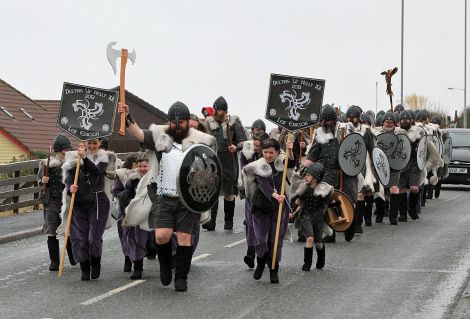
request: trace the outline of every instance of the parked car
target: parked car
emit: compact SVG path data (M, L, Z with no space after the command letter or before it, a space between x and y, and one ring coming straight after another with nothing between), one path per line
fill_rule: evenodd
M444 130L449 133L449 135L452 139L452 149L453 147L452 157L451 161L448 166L449 172L449 176L443 180L443 183L448 184L470 184L470 129L456 128L450 128Z

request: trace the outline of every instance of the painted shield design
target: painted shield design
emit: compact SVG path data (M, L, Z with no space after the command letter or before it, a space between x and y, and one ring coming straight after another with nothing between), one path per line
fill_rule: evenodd
M202 213L211 209L218 200L220 191L222 186L222 175L220 163L216 154L212 149L207 146L200 144L195 144L187 149L184 153L177 179L177 187L179 198L184 205L191 211L195 213Z
M395 150L392 155L388 157L389 163L391 168L395 170L400 170L406 167L410 159L411 155L411 144L408 137L404 134L397 134L398 144Z
M426 163L427 155L427 139L425 138L421 138L417 148L417 164L419 169L422 170L424 169Z
M435 145L436 149L441 156L442 158L443 148L443 144L440 138L436 136L431 136L430 141Z
M365 142L361 134L356 133L352 133L347 136L342 142L340 146L338 156L339 164L344 173L350 176L357 176L362 170L365 164L367 152Z
M389 184L390 180L390 167L389 162L386 155L383 150L377 147L376 146L373 150L372 155L373 163L376 171L377 177L378 177L381 184L385 186Z
M352 224L354 220L354 206L352 202L348 196L344 193L338 190L334 190L333 197L333 202L329 205L327 210L327 214L325 214L325 220L329 227L338 232L343 232L347 230Z
M445 164L449 164L452 158L452 140L449 136L444 143L442 157Z
M386 133L379 134L377 137L377 147L381 149L384 152L387 157L391 156L395 150L398 144L398 138L395 134L390 132L386 132Z

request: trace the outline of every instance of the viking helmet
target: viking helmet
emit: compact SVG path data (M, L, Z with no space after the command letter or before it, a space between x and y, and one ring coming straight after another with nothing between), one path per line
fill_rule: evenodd
M423 111L419 111L416 115L416 121L417 121L421 122L426 120L428 117L426 113L422 110Z
M217 111L221 110L226 111L228 110L228 106L227 102L224 98L224 97L221 96L215 100L213 104L213 107L215 111Z
M375 125L377 126L381 126L383 125L384 117L383 115L378 115L376 119Z
M412 120L411 114L407 110L403 110L400 114L400 120Z
M262 119L258 119L254 121L251 127L251 129L257 128L266 131L266 126Z
M179 126L179 121L182 120L189 120L190 118L190 112L188 108L184 103L177 101L170 106L168 113L168 117L170 121L176 121L176 127L178 130Z
M397 114L390 111L388 111L384 114L382 123L388 120L393 121L395 123L396 123L396 119L395 114Z
M431 123L440 125L442 120L441 116L437 115L436 115L432 117L431 122Z
M357 117L359 118L363 111L362 110L359 106L351 105L347 110L346 114L346 118L352 119L353 117Z
M308 174L314 177L319 182L322 180L325 174L325 170L323 164L322 164L318 162L314 162L304 171L304 175L307 174Z
M398 112L400 114L405 110L404 106L401 104L399 104L395 106L394 112Z
M364 124L372 125L372 117L369 115L365 113L362 113L360 116L360 121L363 125Z
M67 137L63 135L59 134L55 139L53 144L53 148L54 152L59 152L65 149L72 149L72 147L71 143Z
M328 104L327 104L323 106L320 112L320 121L329 120L337 120L337 116L336 112L334 108Z
M378 117L378 116L382 115L383 117L385 115L385 111L382 110L380 111L376 114L377 119Z

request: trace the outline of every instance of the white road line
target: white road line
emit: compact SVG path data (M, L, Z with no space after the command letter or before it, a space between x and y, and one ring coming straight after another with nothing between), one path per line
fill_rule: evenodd
M192 262L194 262L207 257L211 255L212 254L202 254L198 256L192 258Z
M451 201L457 198L458 196L459 198L459 195L455 195L450 198L443 200L442 201L442 202L446 202Z
M90 299L80 304L81 305L87 306L100 301L113 295L123 291L132 287L140 284L146 281L144 280L137 280L133 282L112 290L108 292L98 296Z
M242 239L242 240L237 241L233 243L229 244L223 247L226 248L230 248L236 246L245 242L246 242L246 239Z

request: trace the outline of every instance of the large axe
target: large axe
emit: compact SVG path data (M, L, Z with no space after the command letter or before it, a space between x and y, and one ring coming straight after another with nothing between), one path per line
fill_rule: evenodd
M393 101L392 103L393 92L391 86L392 88L392 82L391 84L392 77L398 70L398 68L396 67L392 69L391 69L381 72L381 76L382 74L383 76L384 74L387 86L386 91L388 96L389 95L391 110L393 113Z
M114 41L107 44L107 56L108 60L112 67L115 75L116 75L116 62L117 58L121 57L120 82L120 93L119 95L121 104L125 104L125 73L127 61L128 57L134 65L136 57L135 49L129 54L127 49L123 48L119 50L114 49L113 46L118 42ZM124 136L125 134L125 113L121 113L119 135Z

